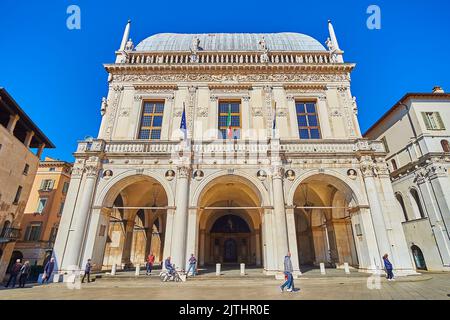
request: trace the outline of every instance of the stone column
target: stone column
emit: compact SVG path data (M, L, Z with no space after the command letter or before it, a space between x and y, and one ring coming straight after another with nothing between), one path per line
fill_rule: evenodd
M359 223L361 230L361 234L359 237L355 232L355 237L359 238L355 240L359 250L357 250L359 263L361 269L375 270L376 266L381 267L381 259L380 252L378 248L377 240L372 220L371 213L370 209L366 208L361 208L358 213L352 214L352 222L355 226Z
M46 145L44 144L46 143L41 143L38 148L36 152L36 156L39 158L41 157L42 153L43 152Z
M401 269L405 270L412 271L414 268L407 244L402 224L403 219L403 215L399 209L398 202L395 198L393 189L387 164L384 158L377 158L377 170L379 183L381 187L380 194L384 200L382 203L382 212L384 214L388 238L391 245L391 251L392 257L391 261L397 270Z
M71 226L77 203L77 200L80 195L82 176L84 169L84 164L77 162L81 160L76 160L72 172L69 187L66 198L62 216L60 222L59 227L53 251L53 255L56 261L57 270L65 270L64 267L68 265L65 262L65 255L67 254L68 240L71 231Z
M93 196L97 179L99 169L97 161L91 163L87 162L85 169L85 178L83 191L80 195L77 208L74 214L74 218L70 227L64 264L64 266L80 266L81 253L83 246L83 241L85 238L85 233Z
M263 226L263 239L264 261L264 267L266 274L275 274L278 265L277 260L277 248L276 248L273 236L273 214L271 209L264 209Z
M189 184L190 168L187 166L180 166L177 168L176 195L176 209L174 219L174 224L172 246L172 254L173 258L172 261L175 265L177 269L181 269L185 264L186 236L187 226L188 206Z
M171 128L170 128L172 121L172 116L171 118L173 108L174 98L175 97L171 96L165 99L165 103L163 112L163 116L161 132L161 139L164 140L169 140L171 137Z
M200 230L200 236L199 245L200 249L199 256L199 264L200 266L204 266L205 262L205 244L206 246L205 239L205 230Z
M30 147L31 142L33 137L34 137L35 134L34 131L27 131L27 133L26 137L24 141L24 144L27 148Z
M188 264L187 260L190 258L191 254L194 254L197 258L198 261L198 255L196 243L197 241L197 209L189 209L189 212L187 224L187 232L186 251L185 256L186 260L184 264L184 266L187 270Z
M122 255L121 263L126 265L127 266L131 264L131 255L133 239L135 222L133 218L132 218L134 215L128 213L127 215L128 219L126 222L125 229L125 236Z
M286 95L287 101L287 105L289 117L290 135L291 138L299 138L299 134L297 118L297 114L296 109L294 96L290 95Z
M173 234L174 220L175 210L171 208L168 208L166 214L166 219L164 237L164 241L163 256L161 260L161 261L165 262L163 261L168 257L172 255L172 242Z
M242 118L242 126L241 139L247 139L251 138L250 130L252 129L250 122L251 118L250 113L250 102L249 104L250 97L245 95L242 99L242 112L241 110Z
M272 181L273 189L274 208L275 226L276 233L277 255L277 260L278 270L280 271L284 270L284 257L289 250L286 218L284 198L283 185L282 179L283 177L283 168L280 166L276 166L273 171Z
M296 231L294 212L294 207L288 207L290 208L286 208L286 213L287 229L289 246L289 250L291 253L291 259L294 271L294 273L301 274L301 272L299 268L299 262Z
M256 229L255 232L255 245L256 261L255 261L257 266L261 266L261 244L260 229Z
M106 243L107 235L108 234L107 230L109 223L111 209L103 208L97 208L92 210L88 231L85 244L85 249L82 260L82 266L86 263L88 259L92 259L92 263L96 265L95 268L97 270L101 270ZM98 234L102 225L105 226L105 231L103 235Z
M374 174L374 165L371 159L363 159L361 165L361 169L363 176L367 195L370 207L371 214L378 245L380 252L379 254L382 256L386 253L392 257L390 244L389 239L387 233L382 207L379 196L379 191L376 186Z
M440 164L433 164L428 170L429 182L424 182L427 188L433 203L433 206L435 206L434 215L429 215L429 218L433 226L432 228L435 236L444 265L450 265L450 240L449 236L450 220L450 196L448 195L450 188L450 179L446 170L445 167ZM427 205L427 211L430 209Z
M6 128L12 135L13 133L17 123L20 118L18 115L10 115L10 118Z

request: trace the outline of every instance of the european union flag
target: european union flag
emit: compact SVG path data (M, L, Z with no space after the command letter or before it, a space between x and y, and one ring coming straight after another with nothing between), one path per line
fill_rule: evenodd
M183 110L181 122L180 126L180 130L184 131L183 132L184 138L185 140L187 136L187 134L186 119L185 106L183 102Z

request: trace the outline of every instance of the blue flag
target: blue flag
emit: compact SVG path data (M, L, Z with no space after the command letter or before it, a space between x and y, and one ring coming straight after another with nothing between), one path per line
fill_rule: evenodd
M180 127L181 130L183 131L184 139L186 139L187 133L186 121L185 106L183 102L183 110L181 122Z

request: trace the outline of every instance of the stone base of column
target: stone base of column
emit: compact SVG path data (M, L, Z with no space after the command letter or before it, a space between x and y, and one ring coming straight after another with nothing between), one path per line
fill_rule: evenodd
M279 272L276 270L266 270L266 268L263 272L264 275L271 276L275 275Z

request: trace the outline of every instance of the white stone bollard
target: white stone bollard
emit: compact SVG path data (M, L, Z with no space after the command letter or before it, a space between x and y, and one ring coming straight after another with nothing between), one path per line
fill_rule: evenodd
M240 266L240 274L241 276L245 275L245 263L241 263Z
M140 264L136 265L135 274L135 276L139 276L140 274L140 265L138 265Z
M222 264L218 263L216 265L216 275L219 276L221 272L221 265Z
M111 271L111 275L114 276L116 275L116 264L113 264L112 267Z
M121 270L124 271L125 269L125 263L122 263L121 266Z
M346 262L344 264L344 269L346 274L350 274L349 264Z
M326 274L325 268L325 264L324 263L320 263L320 271L322 275Z

